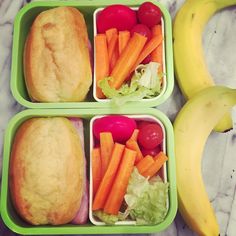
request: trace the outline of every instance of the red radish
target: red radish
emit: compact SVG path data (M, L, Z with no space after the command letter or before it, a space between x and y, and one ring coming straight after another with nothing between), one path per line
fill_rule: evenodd
M130 138L134 130L137 126L135 120L131 118L125 116L119 115L109 115L101 118L99 118L94 121L93 128L93 133L98 140L100 139L100 133L103 132L111 132L113 137L113 141L123 143L125 142Z
M149 124L141 128L138 137L138 141L141 146L146 149L153 149L162 143L163 139L163 133L162 129L159 124L155 123L156 124Z
M149 54L142 62L141 64L147 64L151 62L151 54Z
M114 4L116 5L112 5L105 8L98 14L97 19L97 27L98 33L103 33L107 30L111 28L115 28L120 31L127 30L131 30L133 26L137 24L137 21L136 12L128 7L124 5L118 4Z
M143 121L138 121L138 124L137 125L139 130L143 127L149 124L153 124L153 122L148 122L150 121L141 120Z
M148 38L148 41L152 36L151 30L145 25L143 24L138 24L136 25L132 28L130 32L131 32L131 34L132 36L134 32L138 33Z
M139 8L137 14L139 22L149 27L150 28L154 26L155 25L160 23L162 14L160 8L154 4L150 2L144 2Z
M158 153L162 151L161 145L159 145L153 149L148 149L142 148L141 151L143 155L144 156L151 155L149 156L155 157Z

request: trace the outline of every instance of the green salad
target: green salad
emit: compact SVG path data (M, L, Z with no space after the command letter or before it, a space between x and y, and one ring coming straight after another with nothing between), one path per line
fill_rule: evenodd
M139 174L137 168L134 168L130 178L129 183L126 194L124 198L124 204L127 206L124 212L121 212L117 215L110 215L105 213L101 211L95 211L92 213L102 221L110 225L114 224L120 220L125 220L129 219L131 220L135 220L137 225L152 225L157 224L163 221L168 211L167 198L168 200L168 183L164 183L160 177L156 176L150 179L146 178Z
M124 84L117 90L111 87L109 83L112 79L112 77L108 77L101 80L98 85L102 90L102 91L106 97L111 99L115 105L122 105L127 102L140 100L144 98L153 98L161 93L161 83L160 83L162 75L157 74L159 64L155 62L151 62L145 65L141 64L136 68L134 74L129 83Z

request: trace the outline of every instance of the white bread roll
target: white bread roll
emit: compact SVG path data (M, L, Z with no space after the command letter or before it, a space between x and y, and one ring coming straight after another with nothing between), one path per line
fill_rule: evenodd
M79 136L76 130L70 121L66 118L58 117L52 118L33 118L24 122L17 131L13 144L10 163L10 190L14 206L21 217L28 222L34 225L50 224L54 225L65 224L73 220L80 206L84 189L85 177L85 167L83 150Z
M27 89L30 97L33 101L44 102L75 102L84 100L88 92L92 82L92 76L90 60L87 27L83 15L76 8L68 7L59 7L53 9L47 10L39 14L34 21L25 44L24 59L24 72Z

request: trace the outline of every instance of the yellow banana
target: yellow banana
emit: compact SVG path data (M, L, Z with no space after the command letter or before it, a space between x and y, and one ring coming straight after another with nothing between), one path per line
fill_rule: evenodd
M214 86L204 89L198 93L185 104L176 117L174 124L176 165L177 175L177 188L178 194L179 210L184 219L191 229L202 236L219 236L219 227L214 212L207 195L201 173L201 162L204 146L208 137L216 124L236 103L236 89L232 89L220 86Z
M187 100L203 89L214 85L214 82L208 70L204 57L204 53L202 45L202 33L205 25L213 14L223 8L236 4L236 0L187 0L180 9L175 17L173 29L173 43L174 55L175 73L180 89ZM225 116L215 128L216 131L223 132L232 128L232 120L228 113Z

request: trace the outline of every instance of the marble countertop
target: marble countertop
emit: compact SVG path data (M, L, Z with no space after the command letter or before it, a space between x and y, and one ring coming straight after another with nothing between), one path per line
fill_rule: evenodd
M202 165L203 175L209 197L213 205L220 226L221 236L236 236L236 138L236 128L231 131L223 134L216 133L212 133L209 138L205 147L203 161ZM236 58L235 54L236 50L236 7L231 7L218 13L211 18L204 31L203 40L205 55L209 70L217 84L225 85L236 88ZM11 94L9 85L10 81L11 55L12 43L13 23L15 16L21 7L31 1L15 0L0 0L0 171L1 169L3 138L4 131L8 122L13 115L24 109L13 98ZM167 114L169 118L173 121L177 113L183 104L184 100L176 84L172 96L162 105L158 108ZM154 235L159 236L191 236L195 235L186 225L178 213L174 221L165 231ZM168 8L173 19L184 0L161 0L160 2ZM2 230L2 226L0 226L0 236L5 235Z

